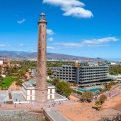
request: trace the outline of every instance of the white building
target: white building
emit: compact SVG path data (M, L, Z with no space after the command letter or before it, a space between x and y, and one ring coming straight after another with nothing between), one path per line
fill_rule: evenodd
M24 92L22 92L25 99L28 100L35 100L35 88L31 83L27 82L26 82L22 84L22 91Z
M27 101L32 101L33 100L34 102L35 98L35 85L33 84L29 81L22 84L22 93L24 97ZM54 100L55 96L55 86L52 85L47 83L48 91L47 99L50 100Z
M0 60L0 65L3 64L3 60Z
M117 75L109 75L107 76L113 80L117 81L121 81L121 75L119 74Z

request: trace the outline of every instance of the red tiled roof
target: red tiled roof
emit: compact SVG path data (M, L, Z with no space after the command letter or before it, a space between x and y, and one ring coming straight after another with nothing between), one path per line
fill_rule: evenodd
M0 66L6 67L8 65L6 64L0 64Z

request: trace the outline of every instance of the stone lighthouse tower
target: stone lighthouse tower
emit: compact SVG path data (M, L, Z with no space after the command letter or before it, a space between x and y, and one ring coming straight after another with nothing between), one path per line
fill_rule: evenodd
M43 13L40 15L40 19L38 23L38 30L39 28L38 32L39 30L38 35L38 51L37 66L37 78L36 82L35 95L35 101L40 102L46 102L47 100L47 92L46 77L46 27L47 23L46 21L45 14Z

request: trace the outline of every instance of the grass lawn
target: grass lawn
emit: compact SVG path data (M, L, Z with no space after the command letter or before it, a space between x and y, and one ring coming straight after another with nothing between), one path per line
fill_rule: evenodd
M2 82L0 83L0 87L5 88L9 88L12 83L17 79L15 78L4 78Z

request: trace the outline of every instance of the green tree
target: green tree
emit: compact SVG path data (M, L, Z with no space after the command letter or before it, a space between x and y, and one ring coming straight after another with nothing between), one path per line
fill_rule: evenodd
M115 82L111 80L109 84L112 86L116 84Z
M99 90L101 94L103 91L103 89L101 88Z
M95 103L96 106L101 105L100 101L97 100Z
M109 90L108 91L113 87L109 84L105 84L107 85L104 85L105 90Z
M3 77L1 75L0 77L0 86L1 86L3 81Z
M52 80L52 84L55 85L60 81L58 80L60 79L56 78Z
M49 76L53 75L54 71L50 68L48 68L47 71L47 75Z
M100 101L97 100L95 103L96 107L97 105L97 110L101 110L102 107Z
M109 69L109 73L113 75L120 74L121 74L121 66L110 66Z
M72 90L67 83L63 81L59 81L56 85L57 91L58 93L66 96L66 97L70 96L70 95L72 92Z
M16 81L16 85L18 86L22 86L22 81L18 79Z
M89 102L93 99L94 95L92 92L88 91L87 91L83 93L81 97L81 100L87 102Z

